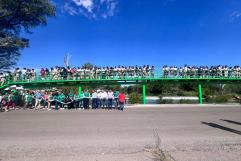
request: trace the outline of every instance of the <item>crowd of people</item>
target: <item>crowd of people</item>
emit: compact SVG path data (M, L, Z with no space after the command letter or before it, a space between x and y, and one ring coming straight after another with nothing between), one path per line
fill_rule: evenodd
M154 70L155 72L154 66L145 65L143 66L128 66L102 67L96 67L90 68L84 67L86 68L76 67L71 68L69 67L58 67L58 66L48 69L50 68L43 68L38 72L37 73L35 69L31 69L23 68L24 69L17 68L12 72L10 72L0 73L0 80L1 82L12 81L20 81L22 80L29 81L37 79L37 78L43 80L67 80L74 79L72 80L87 79L103 79L120 78L124 78L129 77L127 78L142 77L142 78L149 77L154 77Z
M186 65L182 67L173 66L169 66L165 65L162 69L164 79L165 78L170 78L174 77L185 78L241 78L241 67L239 66L235 66L231 67L227 66L220 66L222 65L207 67L209 66L190 66Z
M17 68L13 71L4 72L0 73L0 85L1 85L9 81L22 81L43 80L69 80L92 79L107 79L130 78L155 78L159 77L170 78L174 77L183 78L205 78L209 77L240 78L241 76L241 66L235 66L231 67L227 66L220 66L222 65L207 67L209 66L190 66L186 65L182 67L172 66L168 66L166 65L162 67L161 71L157 72L156 71L154 66L145 65L143 66L131 66L99 67L87 68L77 67L58 67L58 66L51 68L41 68L41 70L37 71L34 69L22 68L24 69ZM154 73L162 73L161 75L157 75Z
M45 91L41 90L33 91L26 91L19 95L15 90L11 92L0 95L0 106L3 111L7 111L10 109L17 110L17 104L21 101L23 102L22 109L35 109L37 110L42 108L50 110L71 109L86 109L84 110L91 109L106 109L110 110L113 109L124 110L124 108L126 97L123 92L109 90L105 90L97 89L99 90L94 90L90 92L89 90L85 90L84 92L80 93L71 93L73 92L66 93L59 91Z

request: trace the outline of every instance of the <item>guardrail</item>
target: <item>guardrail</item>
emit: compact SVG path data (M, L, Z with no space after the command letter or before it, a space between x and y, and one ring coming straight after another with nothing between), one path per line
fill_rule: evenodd
M58 75L60 74L51 75L53 74L42 76L37 73L34 74L36 75L21 75L7 76L3 78L1 83L0 81L0 85L3 85L12 82L33 82L50 81L71 80L121 80L126 79L124 80L147 79L191 79L189 78L198 79L211 79L215 78L222 79L232 79L241 78L241 73L239 74L231 74L231 75L216 73L215 74L211 73L207 73L205 74L196 72L190 73L190 72L185 73L173 72L175 73L170 72L166 73L166 72L156 70L156 71L145 74L131 73L131 74L127 72L126 73L111 75L104 74L100 73L98 74L94 73L90 73L81 75L76 74L72 75Z
M79 94L82 90L81 83L92 82L100 83L101 82L105 84L109 83L112 84L115 82L122 83L135 83L137 82L142 84L142 88L143 102L145 105L146 101L146 81L165 81L163 80L172 81L194 81L198 82L198 90L199 102L201 105L203 101L202 94L202 81L215 81L230 82L234 81L237 82L241 82L241 75L236 73L233 75L229 75L217 73L212 74L190 73L168 73L156 70L147 74L141 74L141 75L133 73L129 74L128 72L120 75L115 75L95 74L91 73L86 75L50 75L42 76L36 73L34 76L22 75L18 75L7 77L0 85L0 89L3 89L11 85L20 85L33 84L38 86L43 85L47 85L59 83L61 85L67 85L64 83L68 82L75 83L78 87Z

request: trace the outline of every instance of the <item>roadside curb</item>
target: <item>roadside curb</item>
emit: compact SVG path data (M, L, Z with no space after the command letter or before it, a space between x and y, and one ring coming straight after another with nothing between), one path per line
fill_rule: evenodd
M125 109L126 108L178 108L176 107L185 108L198 108L203 107L201 108L214 107L241 107L241 105L239 104L201 104L203 105L197 104L144 104L146 105L140 104L136 104L132 105L126 105Z

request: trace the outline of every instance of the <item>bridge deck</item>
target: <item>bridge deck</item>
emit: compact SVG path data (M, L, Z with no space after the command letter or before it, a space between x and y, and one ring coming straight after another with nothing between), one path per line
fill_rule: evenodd
M200 83L204 82L208 82L229 83L241 83L241 78L190 78L165 78L161 77L157 78L133 78L127 77L127 78L107 79L75 79L77 80L72 79L68 80L49 80L37 79L33 80L17 81L10 81L0 86L0 89L3 89L9 86L14 85L21 85L27 87L34 86L36 87L41 86L39 87L46 86L64 86L62 85L70 86L87 85L85 84L91 85L95 84L100 85L107 85L114 84L112 85L119 84L142 84L156 82L200 82Z
M127 78L109 79L79 79L73 80L75 79L67 80L46 80L38 79L26 81L10 81L0 86L0 90L2 90L12 85L20 85L26 87L24 88L29 88L33 87L38 88L62 86L78 86L79 88L78 90L80 94L82 91L82 85L107 85L136 84L142 84L142 88L143 102L145 105L146 101L146 84L149 83L158 82L162 83L163 82L185 82L196 83L198 84L198 88L199 102L201 105L203 103L202 92L202 83L208 82L221 83L241 83L241 78L214 78L216 77L208 78L177 78L166 78L162 77L156 78L157 77L151 78L137 78L125 77Z

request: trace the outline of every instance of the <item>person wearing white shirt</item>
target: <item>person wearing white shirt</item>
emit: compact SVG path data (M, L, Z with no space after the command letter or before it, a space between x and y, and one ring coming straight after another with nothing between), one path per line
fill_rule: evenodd
M5 77L3 73L0 73L0 85L3 85L5 81Z
M102 94L101 90L97 90L97 108L101 108L102 104L102 99L101 96L102 98Z
M107 107L107 103L108 95L106 91L103 91L101 95L102 103L102 108L106 108Z
M108 96L108 109L112 109L113 101L114 97L113 92L112 90L109 90L107 94Z
M95 89L92 94L92 109L97 109L98 105L97 101L98 97L98 95Z
M22 74L22 79L25 80L26 76L26 70L27 72L26 68L23 68L21 72Z

